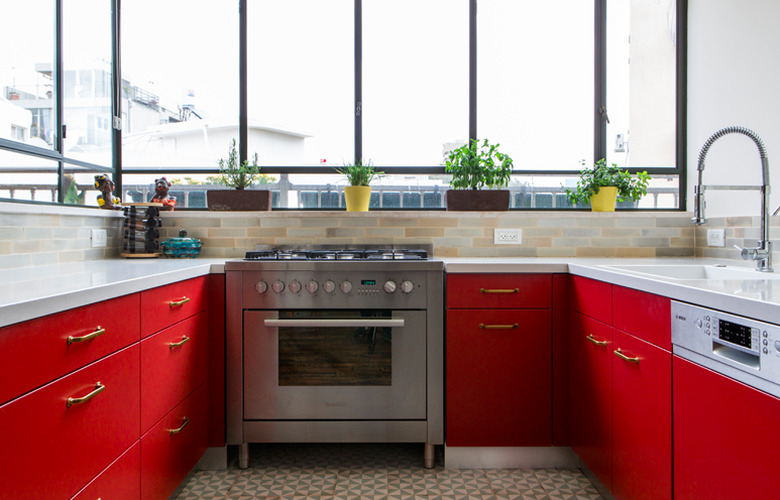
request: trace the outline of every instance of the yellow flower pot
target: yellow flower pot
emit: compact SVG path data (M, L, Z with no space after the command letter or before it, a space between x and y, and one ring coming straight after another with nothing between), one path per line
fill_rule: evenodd
M369 207L371 188L370 186L345 186L344 191L347 211L368 211Z
M592 195L590 200L592 211L597 212L614 212L615 208L617 192L617 187L611 186L603 186L599 188L599 192Z

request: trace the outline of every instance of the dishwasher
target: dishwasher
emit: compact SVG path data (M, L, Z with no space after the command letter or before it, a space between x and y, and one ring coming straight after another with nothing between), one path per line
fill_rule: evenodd
M673 429L674 497L679 500L708 498L731 499L762 499L777 498L780 493L775 477L780 449L780 434L776 431L780 420L780 326L708 308L672 301L671 308L673 359Z

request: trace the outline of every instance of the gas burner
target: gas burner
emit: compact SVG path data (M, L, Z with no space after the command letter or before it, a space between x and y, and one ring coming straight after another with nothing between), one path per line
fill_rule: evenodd
M366 250L350 249L331 249L313 250L291 249L267 249L246 252L245 260L428 260L428 251L420 249L370 249Z

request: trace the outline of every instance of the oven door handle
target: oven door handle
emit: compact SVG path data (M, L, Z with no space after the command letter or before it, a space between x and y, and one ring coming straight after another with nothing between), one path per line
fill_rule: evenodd
M370 328L375 327L394 327L401 328L405 326L404 318L392 319L274 319L270 318L264 320L265 327L366 327Z

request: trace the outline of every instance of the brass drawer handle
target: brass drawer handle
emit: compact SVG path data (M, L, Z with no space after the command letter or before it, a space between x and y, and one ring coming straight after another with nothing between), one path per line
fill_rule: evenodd
M586 336L586 339L593 343L593 344L604 347L607 345L607 341L600 341L594 338L591 333L591 335Z
M106 385L105 387L101 382L97 382L94 390L88 394L82 397L78 398L69 397L66 404L68 408L76 404L81 404L86 402L94 397L98 394L105 390Z
M67 339L67 345L72 345L70 344L91 340L105 333L107 331L100 326L98 326L95 331L89 334L82 336L69 336Z
M486 325L480 322L479 327L481 329L514 329L519 328L519 324L518 323L510 324L504 324Z
M169 301L169 306L170 308L179 307L186 303L190 301L190 298L189 298L185 296L181 300L177 301Z
M489 294L506 294L519 293L519 288L507 289L490 289L480 288L478 293Z
M189 419L185 416L184 418L183 416L183 421L182 425L178 428L174 429L169 429L169 434L172 435L180 433L189 423Z
M180 342L173 342L169 343L169 349L173 349L173 348L182 346L190 340L190 338L185 335Z
M640 361L640 357L630 357L625 355L621 350L622 349L618 349L614 351L614 354L626 361L634 363L638 365Z

